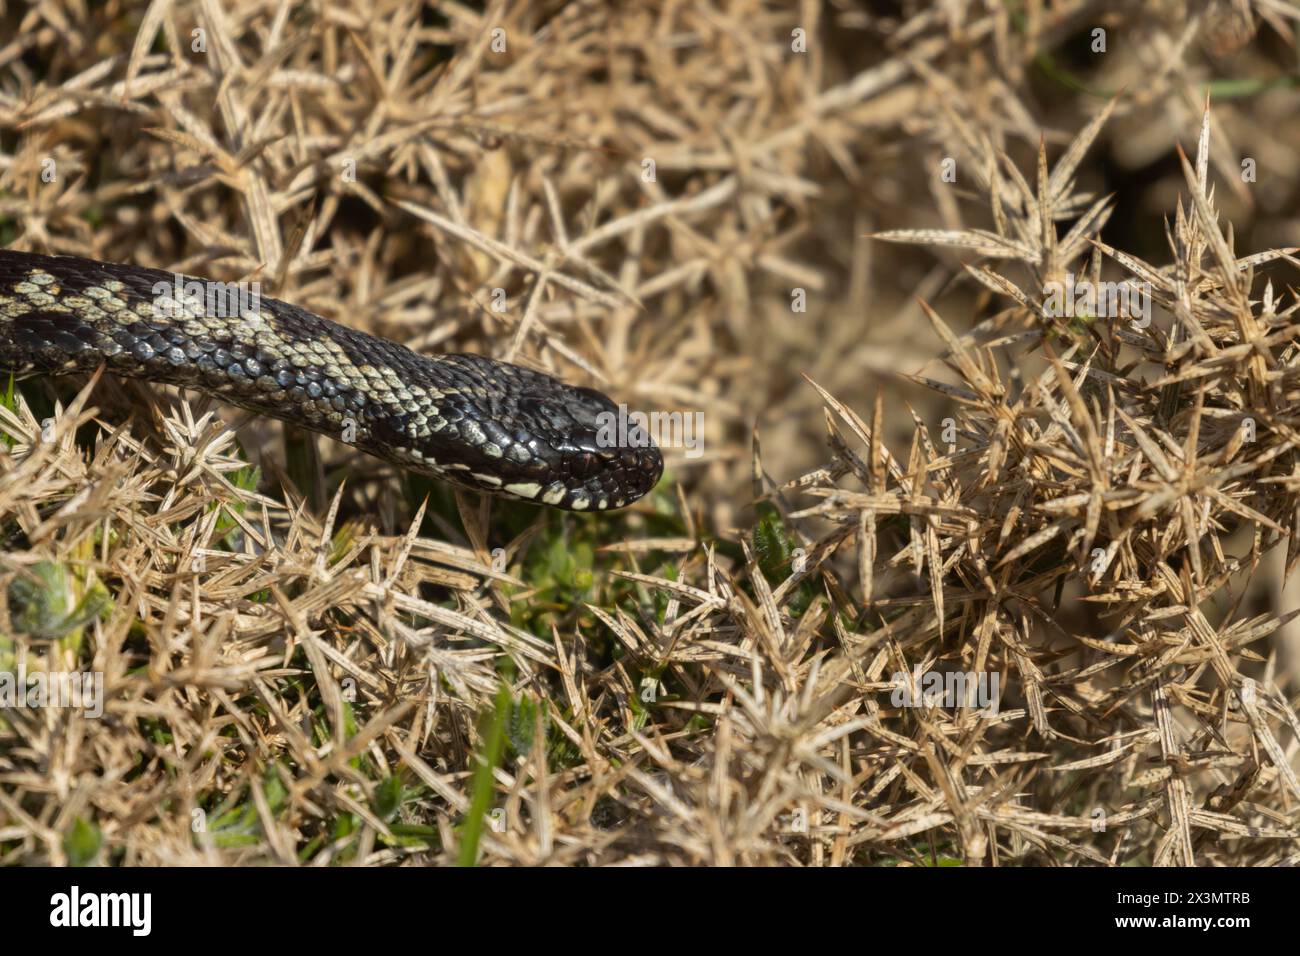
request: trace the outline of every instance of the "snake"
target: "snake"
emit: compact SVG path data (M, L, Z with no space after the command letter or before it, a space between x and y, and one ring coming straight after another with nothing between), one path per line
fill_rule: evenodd
M19 379L105 370L118 376L191 389L227 403L339 440L400 467L467 489L577 512L622 508L647 494L663 474L663 456L645 427L601 391L572 385L522 366L471 353L420 354L399 343L353 329L286 302L248 291L248 284L219 283L174 272L76 257L0 249L0 372Z

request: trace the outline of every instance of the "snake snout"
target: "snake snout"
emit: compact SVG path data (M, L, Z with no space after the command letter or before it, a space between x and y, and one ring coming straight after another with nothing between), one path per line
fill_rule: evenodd
M613 510L631 504L652 489L663 473L663 457L639 417L595 389L569 385L551 377L524 370L515 370L522 385L507 396L515 429L514 441L527 446L531 459L503 489L505 493L568 510L581 511Z
M663 460L660 450L651 443L643 446L601 447L571 447L563 450L561 470L568 492L559 506L575 510L603 510L622 507L642 497L656 485L663 472Z
M560 506L577 510L602 510L622 507L640 498L652 489L663 473L663 458L651 435L628 415L626 407L618 405L601 392L589 388L565 386L566 398L564 410L572 423L565 442L559 448L563 480L569 490Z

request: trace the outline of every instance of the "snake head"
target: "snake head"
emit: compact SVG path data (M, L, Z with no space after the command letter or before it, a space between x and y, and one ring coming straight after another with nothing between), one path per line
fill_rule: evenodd
M472 355L439 356L439 375L455 389L442 385L438 413L444 424L429 435L423 457L437 460L445 470L438 476L480 490L572 511L601 511L624 507L650 492L663 473L663 458L648 429L648 419L592 389L576 387L531 369Z
M566 396L560 415L568 419L563 441L554 447L558 453L560 481L566 486L566 495L556 506L572 510L599 510L624 507L648 493L658 483L663 471L663 458L651 435L635 413L629 413L626 405L617 405L602 393L593 389L560 385ZM552 417L557 409L547 410Z
M663 456L649 433L623 405L618 405L598 390L571 386L547 377L542 387L526 389L517 399L513 414L521 435L531 436L527 444L534 457L529 480L505 484L504 491L513 496L575 511L616 509L634 502L652 489L663 473Z

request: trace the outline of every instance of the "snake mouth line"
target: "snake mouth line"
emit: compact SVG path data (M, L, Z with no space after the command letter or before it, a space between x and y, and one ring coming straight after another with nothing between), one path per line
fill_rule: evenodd
M185 387L347 443L394 464L475 490L574 511L622 508L650 492L663 473L663 457L648 433L632 431L613 446L599 431L599 418L619 408L600 391L568 385L546 374L474 354L421 355L399 344L340 325L294 305L257 294L253 308L215 309L212 296L179 293L208 281L168 272L81 258L0 250L0 367L25 377L93 370L103 364L115 375Z

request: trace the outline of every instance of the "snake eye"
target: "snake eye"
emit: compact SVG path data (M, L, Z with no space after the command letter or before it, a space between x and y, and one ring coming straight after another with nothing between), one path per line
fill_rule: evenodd
M603 409L614 408L613 402L603 393L595 389L586 387L574 386L572 390Z
M586 477L593 473L598 467L598 461L596 455L590 452L582 452L572 458L571 473L577 477Z

